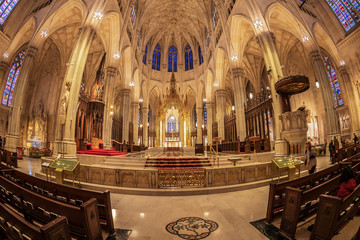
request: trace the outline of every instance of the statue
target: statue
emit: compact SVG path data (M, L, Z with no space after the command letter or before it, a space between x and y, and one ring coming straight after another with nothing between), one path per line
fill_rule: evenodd
M60 112L59 116L60 124L65 124L66 115L67 111L68 104L70 93L71 84L70 82L66 82L65 87L65 92L63 97L61 98L60 103Z

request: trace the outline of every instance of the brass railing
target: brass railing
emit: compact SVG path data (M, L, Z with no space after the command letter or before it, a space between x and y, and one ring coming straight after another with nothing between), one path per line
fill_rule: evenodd
M176 187L204 187L205 185L205 170L203 169L177 169L171 170L167 169L165 170L159 169L158 172L158 180L159 188Z

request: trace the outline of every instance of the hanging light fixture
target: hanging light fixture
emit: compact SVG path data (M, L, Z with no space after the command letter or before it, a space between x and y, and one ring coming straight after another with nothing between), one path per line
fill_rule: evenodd
M343 60L341 60L340 63L341 66L345 66L345 61Z
M321 88L320 87L318 80L316 78L315 84L317 88Z
M302 41L305 42L309 41L309 37L307 35L303 35L302 37Z
M207 102L207 98L203 98L203 102Z
M101 11L96 11L94 15L94 19L97 20L101 20L103 16L103 12Z
M118 52L114 52L113 55L114 60L115 59L119 59L120 57L120 53Z
M42 30L41 35L42 37L46 38L48 35L48 31L46 30Z
M232 105L232 111L235 111L235 107L236 106Z
M9 56L8 52L5 52L3 55L4 58L8 58Z
M142 103L143 101L142 97L141 99L140 97L139 102Z
M253 93L249 93L249 98L252 99L253 97Z
M255 19L253 22L253 26L254 24L255 28L257 28L257 29L262 27L263 25L263 24L260 19Z
M135 82L133 81L132 80L129 84L129 86L133 87L134 85L135 87Z
M232 54L231 57L232 62L233 61L237 61L238 60L238 56L236 54Z
M218 87L219 85L219 83L218 82L214 82L213 85L214 87Z

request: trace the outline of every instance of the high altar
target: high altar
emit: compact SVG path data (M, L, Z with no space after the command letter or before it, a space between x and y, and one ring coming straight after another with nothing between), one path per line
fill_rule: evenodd
M182 100L180 98L176 90L176 82L174 73L172 73L172 77L170 81L170 89L166 98L163 105L159 109L157 113L157 133L156 145L159 147L185 147L190 145L190 131L189 112Z

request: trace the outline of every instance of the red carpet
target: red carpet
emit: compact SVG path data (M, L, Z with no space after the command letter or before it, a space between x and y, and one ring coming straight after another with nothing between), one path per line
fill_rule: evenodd
M94 149L92 150L79 150L78 149L77 154L87 154L92 155L109 156L115 156L128 154L126 153L117 151L110 149L112 150L106 149Z

